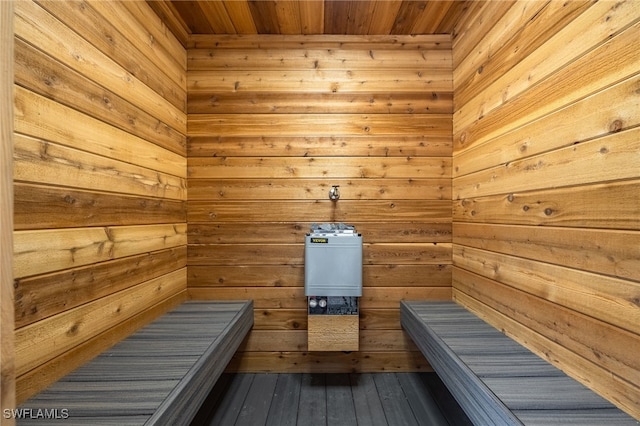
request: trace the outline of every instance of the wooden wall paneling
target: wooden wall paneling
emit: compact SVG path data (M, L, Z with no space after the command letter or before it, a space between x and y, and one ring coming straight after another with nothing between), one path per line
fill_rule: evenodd
M307 334L306 330L293 331L287 330L254 330L246 340L243 349L249 352L275 352L282 351L287 352L306 351L307 345ZM359 350L366 352L381 352L390 351L394 352L405 351L414 351L418 350L413 341L400 330L361 330L359 338Z
M453 298L457 300L639 419L640 396L636 361L628 357L640 347L638 292L640 280L638 177L638 51L629 47L637 43L640 11L636 2L608 3L534 4L544 8L532 21L503 20L504 26L479 39L459 57L454 50L456 103L454 112L453 187ZM521 43L512 68L501 72L508 51L494 53L490 47ZM531 6L530 2L515 2L510 12ZM558 13L547 13L568 6Z
M254 329L259 330L305 330L307 322L307 311L305 308L299 309L277 308L263 308L254 310ZM360 328L363 330L400 330L400 316L398 311L393 309L377 308L370 308L360 314Z
M279 128L278 133L284 136L298 136L306 134L311 134L316 136L353 135L390 135L390 137L418 134L439 137L448 137L451 124L450 116L443 114L392 114L249 114L199 114L189 116L189 136L205 136L213 134L218 134L230 136L260 136L271 133L274 128Z
M186 179L117 160L89 153L42 140L18 134L15 138L15 154L14 175L15 181L45 184L52 182L65 186L77 186L84 189L95 190L108 189L115 192L180 200L185 198L186 188Z
M184 267L172 272L94 301L20 328L16 330L16 374L21 375L38 366L43 364L77 345L142 312L148 308L183 291L186 280L186 271Z
M230 244L190 245L189 265L227 265L235 262L244 265L261 265L266 257L280 265L304 265L304 247L299 244ZM363 248L363 264L392 264L397 265L423 263L450 263L451 255L451 245L447 243L382 243L378 244L365 244Z
M276 309L267 308L263 309L254 310L254 330L297 330L301 329L306 330L308 320L307 311L306 309Z
M148 4L130 4L126 2L121 5L115 5L110 3L99 2L91 5L108 23L118 21L117 31L121 33L131 45L145 55L144 66L136 65L148 72L153 71L153 75L160 72L165 74L175 86L167 86L157 92L164 95L169 87L173 87L176 92L167 97L175 96L179 101L176 105L184 112L186 97L185 85L187 68L185 50L182 44L175 37L167 36L166 26L160 18L152 12ZM158 78L162 83L166 82L166 78Z
M18 378L16 396L17 401L22 402L69 373L70 366L82 365L147 324L186 300L186 289L164 300L131 317L126 321L121 322L89 340L85 341L47 362L29 371Z
M451 36L447 34L419 35L331 35L327 34L321 35L266 35L262 34L226 35L214 35L194 34L189 37L187 44L188 56L193 49L283 49L288 50L301 48L314 50L323 49L350 50L362 50L366 51L375 49L386 50L441 50L450 51L452 46Z
M405 351L370 352L356 351L348 353L340 352L290 352L286 351L272 352L253 352L243 351L242 345L228 364L227 371L232 372L271 372L275 371L293 373L351 373L381 371L392 372L413 372L417 371L434 372L420 351L409 352Z
M185 177L184 162L184 157L160 147L155 144L137 137L78 111L66 107L52 100L37 95L20 87L16 87L15 118L15 130L19 133L95 154L127 162L153 170L179 177ZM68 125L62 132L60 128L60 123L66 121Z
M186 222L186 201L98 192L56 187L45 185L16 183L14 225L16 230L33 229L75 227L80 221L87 226L104 226L135 225Z
M284 200L291 198L300 199L323 199L334 184L340 185L342 194L340 199L345 200L353 199L362 200L375 198L380 200L389 199L409 199L413 200L426 199L448 199L451 195L451 178L442 177L422 179L417 178L401 179L333 179L331 184L321 179L296 179L295 183L288 179L277 179L269 180L245 178L235 179L200 179L188 182L189 199L194 201L215 199L245 199L250 198L257 193L261 194L261 199Z
M353 71L332 70L321 74L317 71L295 70L285 72L272 70L239 73L235 71L216 71L214 75L209 71L189 71L188 86L189 90L195 92L237 91L246 92L280 91L321 92L327 93L340 92L385 92L418 90L431 92L450 91L453 79L447 70L427 70L419 72L401 69L391 73L387 70Z
M16 404L15 397L16 386L15 375L14 330L13 300L14 296L12 268L13 238L12 240L13 218L12 156L13 142L13 84L14 74L13 15L14 7L13 2L1 2L0 7L0 343L0 406L3 410L15 408ZM0 422L3 426L15 424L14 420L3 417Z
M455 266L470 272L550 301L571 310L600 319L604 322L624 329L633 333L640 334L640 311L635 302L640 294L640 283L625 280L566 267L470 247L454 247L454 260Z
M332 205L328 202L317 202L313 200L304 202L298 201L272 201L264 211L254 209L265 201L215 201L210 202L202 201L189 202L188 220L195 222L205 222L211 219L218 221L241 222L274 221L281 222L282 212L289 212L289 217L295 221L316 222L320 216L332 221L342 221L357 217L360 221L375 222L384 222L385 214L389 214L392 222L412 222L421 220L431 222L446 222L447 217L445 212L450 212L450 202L443 200L405 202L401 201L345 201L340 203L340 207ZM314 210L309 210L309 203L314 203ZM353 213L359 213L358 217Z
M167 27L175 36L177 42L186 47L190 32L183 20L179 18L172 3L167 0L158 1L150 2L147 7L150 7L158 17L162 23L162 25ZM147 15L149 12L145 12L142 16Z
M168 26L165 17L153 12L153 4L147 3L124 2L123 6L129 13L135 22L132 22L129 30L138 34L128 38L131 40L145 40L148 45L149 56L154 57L167 55L166 61L174 62L182 69L186 71L187 68L186 63L187 59L183 42L172 32L171 36L167 34L167 30ZM176 76L179 82L183 82L186 74ZM118 16L123 12L117 11ZM179 86L184 89L184 85Z
M15 309L16 327L21 327L98 299L183 268L186 262L186 245L173 248L131 256L47 274L15 279L14 283L15 291Z
M565 27L574 19L590 7L590 0L581 1L561 2L557 1L543 2L519 2L506 12L493 28L484 34L482 45L489 47L474 52L455 69L454 76L457 82L456 87L456 105L464 105L471 99L478 95L488 86L532 53L560 30ZM518 32L509 34L509 28L520 27ZM512 37L505 41L508 35Z
M497 327L505 333L529 348L551 363L566 371L570 365L570 374L587 386L592 386L597 383L606 385L600 393L615 404L621 407L628 407L627 411L634 415L633 407L638 407L637 386L630 386L629 381L602 369L593 363L562 346L554 344L554 342L539 334L533 333L525 326L509 317L489 308L481 302L454 288L454 299Z
M15 192L14 275L17 298L14 309L16 320L17 393L19 403L187 297L186 150L186 52L160 24L147 4L36 2L26 1L16 5L14 38L16 46L14 183Z
M244 265L240 266L218 265L194 266L189 267L189 277L195 287L262 287L293 287L303 285L304 281L304 265ZM438 286L445 287L449 284L451 273L450 266L447 262L435 264L386 265L364 264L363 269L363 280L371 287L408 286L425 287ZM389 276L393 276L393 280L386 279Z
M360 156L411 156L450 157L452 146L451 135L408 135L349 135L313 136L308 135L296 136L234 136L189 136L188 157L206 157L210 156L223 157L271 156L275 153L285 152L291 156L330 156L338 150L343 157Z
M402 92L390 94L384 93L317 93L300 91L300 93L274 94L269 92L251 93L238 92L213 94L208 92L189 94L189 113L199 114L207 111L216 112L225 110L231 113L249 113L260 114L274 112L283 114L294 113L300 109L299 104L304 104L306 110L310 113L341 113L352 114L364 112L371 114L402 113L451 113L452 97L451 92L437 91L431 91L428 95ZM389 135L383 138L388 141Z
M238 70L236 75L243 75L240 71L244 69L267 70L325 70L330 71L368 68L377 70L386 69L394 71L405 69L413 71L424 68L435 69L451 70L452 62L451 51L440 49L432 49L426 48L407 50L385 48L381 46L376 49L330 49L296 48L284 49L280 47L275 47L258 49L252 48L229 48L225 49L211 48L192 49L188 51L187 63L189 71L226 70ZM214 76L203 75L209 78Z
M132 72L119 65L105 53L99 51L88 41L84 39L71 28L65 25L36 4L30 1L25 1L15 6L15 30L16 36L33 45L38 47L56 60L82 74L89 79L99 77L99 83L109 90L126 99L131 99L131 94L135 94L137 105L171 127L181 132L186 132L186 113L163 98L163 94L155 91L137 78L133 76ZM164 37L171 37L167 33ZM81 56L76 52L82 52Z
M515 253L519 256L529 258L548 263L554 263L586 271L637 281L640 273L640 235L639 231L588 229L564 227L511 225L480 223L476 224L460 222L454 222L453 229L454 243L507 254Z
M367 157L330 158L316 157L309 158L267 157L245 157L239 158L229 157L216 158L194 158L188 160L188 172L190 178L283 178L294 177L327 179L327 176L334 176L338 179L362 177L363 178L440 178L450 175L451 167L449 159L442 157L387 157L383 158Z
M148 36L138 21L133 18L124 6L104 4L100 2L83 4L77 3L69 5L65 5L55 1L43 0L37 3L64 24L70 27L83 39L99 51L107 54L109 58L121 66L155 92L162 95L163 99L183 112L186 102L184 88L184 69L172 56L160 51L156 44L142 43ZM134 51L139 54L133 56L129 54ZM117 28L113 23L117 22Z
M619 7L609 2L599 3L590 8L525 59L502 76L465 105L457 107L454 113L454 152L466 149L499 133L504 126L511 128L525 124L546 112L550 112L596 92L636 73L637 69L634 65L638 57L638 52L630 47L637 41L638 23L634 21L639 13L637 2L624 2ZM497 113L502 107L504 112Z
M178 154L185 155L186 146L184 134L166 124L159 123L157 118L133 105L124 98L104 88L97 82L88 80L81 74L68 67L41 54L38 49L22 40L17 38L15 44L16 84L26 87L40 95L51 98L75 110L81 110L95 118Z
M227 222L223 224L202 223L194 222L188 229L189 241L194 244L239 243L264 243L278 239L282 243L300 243L312 224L311 222L256 222L249 224L241 222ZM362 229L367 236L365 242L372 243L390 241L409 243L419 240L424 240L432 242L451 242L451 224L438 219L424 222L385 222L381 218L379 221L361 222L352 222L358 230ZM428 226L423 225L428 222Z
M86 265L147 252L186 245L186 223L176 224L143 225L112 227L95 227L16 231L14 235L14 277L18 278Z
M505 193L505 188L512 192L563 186L562 187L638 178L637 164L640 160L640 127L625 131L611 134L604 137L535 156L517 160L469 175L454 179L454 199Z
M631 129L638 126L638 117L640 78L637 74L614 85L552 112L529 123L510 130L470 149L459 152L456 156L456 166L453 171L454 178L500 164L603 137L611 133ZM581 122L581 126L574 126L577 121ZM610 102L613 98L617 102Z
M403 298L451 298L451 104L451 51L437 46L436 38L403 39L403 46L393 46L375 37L353 38L307 37L297 46L279 37L262 37L259 45L250 38L216 37L216 46L194 36L195 48L189 49L188 93L189 125L188 152L189 294L197 298L237 298L251 295L255 304L257 329L230 368L246 371L367 371L424 368L424 360L416 363L413 348L402 345L403 334L399 326L398 303ZM380 339L362 338L360 352L354 359L331 360L306 352L306 299L304 295L304 237L313 222L353 223L363 235L365 288L361 300L361 329ZM338 183L342 197L336 204L328 200L328 189Z
M623 180L606 183L537 190L459 199L455 200L453 210L454 220L465 222L485 222L508 224L516 224L619 229L640 230L640 196L640 180ZM615 205L616 210L610 209Z
M462 61L470 55L480 40L494 28L496 27L496 22L503 22L502 17L517 2L514 0L494 2L489 1L485 2L471 2L467 4L468 7L467 12L462 14L454 26L452 33L452 48L453 72L456 72Z

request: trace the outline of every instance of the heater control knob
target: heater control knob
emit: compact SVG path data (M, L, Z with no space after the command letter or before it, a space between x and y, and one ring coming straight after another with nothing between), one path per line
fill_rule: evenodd
M327 306L327 302L326 299L321 299L318 301L318 305L322 308L325 308Z
M311 308L315 308L317 305L318 304L316 299L310 299L309 302L309 307Z

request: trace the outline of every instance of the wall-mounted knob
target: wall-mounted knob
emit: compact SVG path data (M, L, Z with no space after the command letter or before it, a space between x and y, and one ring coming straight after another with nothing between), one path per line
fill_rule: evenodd
M330 200L335 201L336 201L340 198L339 189L338 191L339 185L333 185L329 192L329 196Z

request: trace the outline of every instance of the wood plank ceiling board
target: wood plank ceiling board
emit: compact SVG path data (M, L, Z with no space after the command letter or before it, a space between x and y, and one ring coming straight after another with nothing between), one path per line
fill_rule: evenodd
M184 45L190 35L225 34L268 34L291 35L312 34L316 35L329 34L356 35L403 35L452 34L453 24L472 2L468 0L373 0L369 1L353 0L311 0L307 1L291 0L276 1L230 0L211 1L201 0L148 0L149 5L161 16L174 15L165 21L173 33L181 37Z

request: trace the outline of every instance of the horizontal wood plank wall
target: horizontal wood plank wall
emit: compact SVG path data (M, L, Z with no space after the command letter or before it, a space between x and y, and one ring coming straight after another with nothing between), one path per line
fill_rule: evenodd
M640 3L632 0L617 2L489 2L478 6L460 22L453 48L455 93L453 169L453 298L633 415L640 419L640 256L640 56ZM480 36L470 40L475 24L497 16L497 23Z
M399 326L399 301L403 299L451 299L451 202L452 72L449 36L376 38L307 36L293 41L279 37L201 37L193 38L188 53L188 284L191 297L225 299L253 298L255 305L255 327L229 368L237 371L320 372L428 370L428 364ZM364 239L364 288L361 302L360 351L351 353L307 352L307 318L304 291L304 237L313 222L342 222L355 225ZM340 185L341 200L333 204L327 196L332 185Z
M14 165L15 215L14 221L15 351L18 403L22 401L144 324L186 297L186 120L186 50L167 31L145 2L89 2L27 1L15 3L15 136Z

